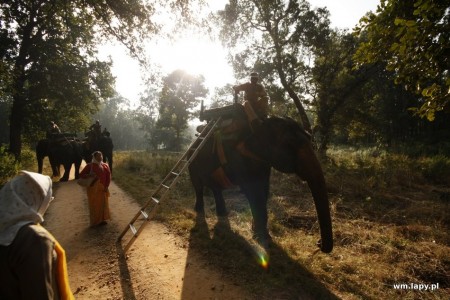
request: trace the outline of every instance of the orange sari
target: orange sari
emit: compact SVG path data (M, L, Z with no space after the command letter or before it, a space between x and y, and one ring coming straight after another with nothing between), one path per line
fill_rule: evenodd
M109 196L110 196L109 192L105 192L104 186L99 180L95 180L97 181L91 186L87 188L87 192L89 208L90 218L90 225L93 226L100 224L105 221L110 219L109 202Z

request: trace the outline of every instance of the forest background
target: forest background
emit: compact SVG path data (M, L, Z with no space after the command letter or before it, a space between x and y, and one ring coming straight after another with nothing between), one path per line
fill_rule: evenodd
M288 292L293 280L303 281L289 271L292 257L336 294L347 299L367 298L446 299L449 293L450 263L448 259L449 237L450 130L449 111L450 8L448 1L428 0L403 1L395 0L381 1L376 11L367 13L353 30L332 29L327 8L312 8L307 1L297 0L286 1L230 0L219 10L199 19L208 1L124 1L21 1L5 0L0 6L0 186L23 168L32 170L36 166L34 148L38 140L44 138L49 122L54 120L64 132L75 132L82 139L86 129L97 119L111 132L116 158L115 181L138 199L149 194L153 183L157 183L192 139L201 101L208 102L211 108L232 103L231 84L208 91L204 77L181 69L162 74L155 68L151 50L144 46L147 40L176 38L178 30L189 30L221 41L237 82L247 81L249 70L258 72L269 94L271 114L292 117L311 132L325 170L335 226L336 250L330 255L311 258L315 228L312 210L301 215L292 179L274 171L271 195L271 229L277 242L290 258L270 284ZM109 40L115 40L126 47L130 55L140 62L146 88L135 107L115 91L110 59L98 59L98 46ZM161 210L160 220L169 222L178 232L188 232L194 220L186 207L192 207L192 190L186 182L180 190L185 208ZM223 250L235 258L233 248L211 245L209 258L216 258L214 264L243 280L258 283L258 272L239 272L243 264L223 265ZM393 283L441 283L437 293L393 290ZM229 218L238 226L250 223L248 209ZM166 158L167 152L176 152L171 161Z
M194 17L207 6L201 1L175 1L162 5L137 1L130 4L121 1L104 5L84 1L62 2L5 1L1 6L1 17L0 114L0 141L18 160L23 146L32 149L37 141L44 136L49 123L52 119L66 132L75 132L82 136L87 127L97 119L111 132L116 150L137 149L180 151L192 140L193 132L191 124L197 119L200 102L206 100L212 107L231 104L231 85L210 91L204 86L205 78L200 74L190 74L184 70L174 70L169 75L152 71L152 57L143 46L146 40L175 37L180 28L203 32L220 41L229 54L228 59L238 81L246 81L250 70L259 72L270 97L271 114L293 117L314 135L318 151L324 154L330 145L368 146L386 149L432 154L448 154L449 126L448 118L449 84L448 66L449 36L449 9L445 1L416 1L405 4L398 1L381 1L376 12L368 12L352 31L331 28L327 8L312 8L307 1L230 1L220 10L213 12L201 20ZM101 60L96 56L99 43L113 37L126 46L130 54L142 63L147 90L141 95L138 107L132 108L129 101L114 91L114 78L111 74L112 60ZM173 21L168 29L167 17Z

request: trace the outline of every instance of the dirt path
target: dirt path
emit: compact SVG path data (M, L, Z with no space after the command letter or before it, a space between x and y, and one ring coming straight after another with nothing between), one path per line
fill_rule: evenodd
M189 252L188 245L179 237L170 233L163 224L153 223L147 226L127 253L127 261L120 259L115 240L139 209L139 205L113 182L110 187L111 196L110 205L112 220L107 225L95 228L89 228L89 219L86 193L73 179L68 182L54 184L54 200L46 213L44 226L56 237L65 249L67 254L69 276L71 287L77 299L182 299L252 299L240 287L229 282L195 255Z

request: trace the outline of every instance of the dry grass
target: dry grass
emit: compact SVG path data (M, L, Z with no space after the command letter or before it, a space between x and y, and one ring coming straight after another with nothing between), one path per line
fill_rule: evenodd
M450 255L449 182L443 183L448 175L444 169L443 176L436 176L439 170L430 158L412 160L405 156L336 150L329 153L330 158L325 168L333 216L335 248L330 255L318 253L315 245L319 237L319 232L312 200L307 185L292 176L273 172L269 212L270 228L274 242L270 250L269 269L263 269L258 262L258 257L251 242L251 216L248 205L239 190L227 191L225 195L230 215L226 220L215 218L213 198L207 193L206 202L206 221L197 218L193 211L194 195L187 175L183 176L168 200L162 203L156 219L169 225L173 231L186 238L191 248L204 254L206 262L222 270L224 275L231 277L245 286L260 299L299 299L306 297L305 292L315 299L450 299ZM117 153L114 180L143 204L176 161L176 157L159 155L155 156L143 152L135 154L130 158L129 153ZM439 289L434 291L396 290L392 285L401 283L434 284L439 283Z

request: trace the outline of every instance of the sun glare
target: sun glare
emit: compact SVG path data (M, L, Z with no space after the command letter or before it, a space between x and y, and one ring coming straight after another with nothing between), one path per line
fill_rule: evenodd
M233 78L231 66L228 65L226 59L226 52L219 43L214 43L205 39L193 38L183 38L168 46L164 51L160 57L154 58L156 62L160 65L164 72L169 73L177 69L181 69L192 75L203 75L205 78L205 84L209 89L216 87L225 85L226 83L230 83Z
M157 45L148 45L149 61L160 68L162 76L165 76L176 70L181 69L192 75L203 75L205 79L205 85L209 90L211 95L215 87L221 87L229 83L234 84L234 78L231 66L227 64L226 55L226 50L222 48L219 42L212 42L205 38L193 36L189 38L183 38L171 43L167 42L159 42ZM139 95L145 88L142 81L142 69L139 68L138 62L129 56L123 46L108 44L100 47L100 58L105 59L110 55L113 61L112 73L116 78L116 89L118 93L131 101L132 106L138 105Z

